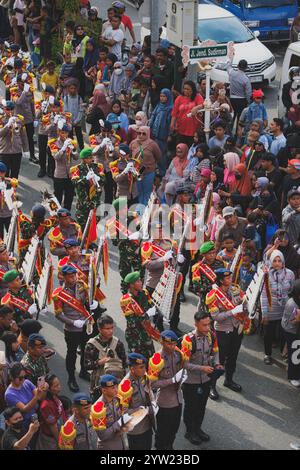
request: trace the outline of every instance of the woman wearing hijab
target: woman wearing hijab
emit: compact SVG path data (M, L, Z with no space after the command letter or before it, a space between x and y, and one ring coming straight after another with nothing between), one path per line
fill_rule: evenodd
M176 155L171 162L163 179L162 185L162 189L165 194L166 203L171 206L174 200L176 193L177 188L189 177L188 166L189 162L187 158L188 152L188 146L185 144L178 144L176 148Z
M155 108L151 116L149 125L152 131L153 137L159 146L162 154L162 157L160 161L159 168L162 176L164 176L166 172L167 164L167 143L170 131L171 115L172 114L173 102L172 94L170 90L166 88L161 90L160 97L160 102Z
M78 93L80 97L84 100L86 95L86 79L85 74L83 68L84 63L84 59L82 57L78 57L72 71L71 76L71 77L76 79L78 82Z
M236 182L235 173L235 168L240 162L240 160L239 156L235 153L231 152L224 154L224 164L225 168L224 175L224 180L223 182L226 187L229 191L230 192L234 190Z
M134 64L129 63L125 68L125 77L123 90L127 93L126 94L130 93L132 86L132 84L137 75L136 68Z
M295 387L300 388L300 364L295 363L295 361L291 359L295 353L294 342L300 340L300 281L299 279L295 281L293 289L291 294L291 298L286 303L282 319L281 325L283 329L284 335L285 340L287 344L288 354L288 379L291 384Z
M89 98L92 94L94 85L95 75L95 71L94 67L98 64L97 63L99 56L99 50L94 40L95 39L88 39L86 46L86 51L84 56L84 60L83 69L85 74L86 80L86 93Z
M132 152L132 157L137 158L141 160L141 174L138 183L138 187L139 203L147 206L151 193L152 193L156 167L160 160L161 156L161 152L159 147L155 141L150 138L150 127L145 126L141 126L137 133L138 134L137 139L133 140L130 145L130 149Z
M232 187L233 188L231 192L227 192L219 189L219 195L222 197L230 198L234 206L240 206L243 212L245 212L249 204L252 199L251 192L251 182L250 177L245 164L240 163L234 167L235 182Z
M271 255L274 250L279 250L283 254L285 261L286 268L292 270L299 278L300 264L300 254L298 254L296 250L290 242L288 234L284 229L278 229L275 233L271 240L269 245L268 245L265 250L264 258L267 262Z
M280 340L282 350L284 344L282 340L281 322L285 306L288 300L288 297L294 287L295 276L293 272L285 267L285 259L280 250L274 250L269 259L269 287L270 289L272 302L271 307L269 304L266 285L264 286L261 297L262 323L264 327L264 340L265 356L264 360L265 364L270 365L272 364L272 345L275 340Z
M73 37L72 42L73 49L77 57L85 57L87 40L88 41L89 40L89 36L85 34L84 29L82 25L77 25L75 28Z
M101 82L105 84L109 84L114 70L114 65L117 61L118 60L116 55L112 53L107 54L106 65L103 71Z
M148 121L148 119L146 113L142 111L140 111L136 113L135 118L135 124L130 125L129 128L128 132L127 141L128 145L134 140L137 138L137 134L140 127L145 126L147 125Z
M164 77L160 76L154 76L151 81L151 85L149 95L150 93L150 108L148 111L149 117L153 111L160 101L160 94L162 89L166 88L166 80Z
M121 62L116 61L114 65L109 87L109 96L112 102L113 101L120 98L120 96L123 89L124 89L124 85L126 78L125 72Z
M100 90L95 90L93 96L92 103L88 111L86 118L86 122L91 125L90 135L92 135L100 133L101 129L99 122L99 120L105 121L107 116L111 110L111 105L107 102L105 94Z

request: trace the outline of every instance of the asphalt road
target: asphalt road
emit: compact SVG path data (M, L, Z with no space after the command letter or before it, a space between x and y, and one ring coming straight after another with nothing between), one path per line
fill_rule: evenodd
M267 449L271 450L288 449L290 441L300 441L299 414L300 398L299 391L292 388L286 380L286 372L275 365L266 367L263 363L263 353L261 337L256 336L245 338L239 357L236 379L243 387L243 394L236 394L220 385L219 389L221 396L220 402L209 401L203 429L211 435L211 443L201 445L201 449L235 449L254 450ZM67 380L64 363L66 350L63 334L62 324L56 320L50 308L49 314L39 318L44 326L42 332L51 347L55 348L57 354L49 361L50 368L61 378L64 394L71 396L66 384ZM33 204L40 201L40 191L53 188L49 178L37 179L38 167L25 160L22 163L20 182L18 192L20 199L23 203L23 211L28 214ZM116 335L124 341L125 320L120 311L119 300L121 295L119 290L120 280L118 269L118 256L113 248L111 252L108 286L102 286L107 298L106 305L108 314L114 318L116 325ZM281 72L281 65L284 52L284 48L274 44L271 48L276 57L278 68L277 79L266 91L266 103L270 117L276 117L278 88ZM194 313L197 301L196 297L191 294L187 294L187 302L181 307L181 328L187 332L192 329ZM185 450L197 448L184 439L184 427L182 423L174 448ZM79 379L80 389L88 392L88 384ZM101 1L102 9L105 5L106 1ZM4 348L1 341L0 349Z

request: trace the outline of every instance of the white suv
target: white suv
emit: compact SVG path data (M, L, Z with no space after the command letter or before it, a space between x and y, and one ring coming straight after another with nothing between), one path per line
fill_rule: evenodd
M275 58L268 48L257 39L257 35L252 33L236 16L222 8L217 6L200 4L198 8L198 37L200 42L210 39L215 41L219 44L223 44L232 41L235 43L235 54L232 67L236 68L240 60L245 59L248 63L248 68L246 72L252 83L267 84L275 80L276 74L276 67ZM212 80L228 83L228 74L226 70L227 63L224 61L217 64L211 72Z

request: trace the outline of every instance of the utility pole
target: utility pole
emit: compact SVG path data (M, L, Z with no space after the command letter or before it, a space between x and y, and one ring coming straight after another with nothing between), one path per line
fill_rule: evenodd
M193 45L196 46L198 45L198 1L194 1L194 21L193 28L194 32ZM194 81L195 83L197 82L198 70L199 70L197 64L191 65L193 64L189 64L187 74L187 78L190 80Z
M151 52L154 56L156 51L159 46L159 40L160 36L159 32L160 26L159 18L160 14L159 15L160 9L158 4L160 0L150 0L151 6L151 20L150 24L151 34Z

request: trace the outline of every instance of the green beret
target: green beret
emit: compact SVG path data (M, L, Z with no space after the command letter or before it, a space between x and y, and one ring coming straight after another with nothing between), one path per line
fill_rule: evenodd
M136 272L129 273L124 279L124 283L129 284L127 285L134 283L138 280L139 280L141 276L140 277L140 272L136 271Z
M212 241L208 241L208 242L203 243L200 248L200 254L205 254L215 249L215 246L213 242Z
M84 148L80 153L80 159L86 159L91 158L93 154L93 150L90 148Z
M127 198L122 197L113 201L112 205L117 213L120 209L120 206L125 207L127 206Z
M3 281L8 283L14 281L18 276L19 278L19 272L16 270L11 270L7 272L6 272L4 276L3 277Z

